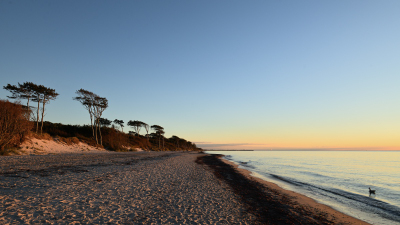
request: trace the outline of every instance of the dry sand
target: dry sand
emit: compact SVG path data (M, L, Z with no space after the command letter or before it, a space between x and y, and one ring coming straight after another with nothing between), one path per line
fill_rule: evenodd
M320 212L310 208L312 212L305 215L301 214L304 208L316 206L306 202L294 193L287 193L277 187L263 187L277 189L280 196L295 196L293 201L307 205L289 215L278 210L274 202L261 202L268 207L262 208L264 217L250 204L257 203L263 199L243 199L243 195L237 189L243 181L233 179L236 175L220 172L224 166L233 167L224 163L220 165L210 165L203 161L205 154L178 152L132 152L124 153L72 154L50 155L10 156L0 158L0 224L265 224L264 216L273 214L267 224L306 224L311 221L316 224L338 224L343 221L347 224L365 224L360 221L343 219L336 211L322 207L329 214L334 215L335 221L327 215L327 220L303 219L298 218L315 216L321 219ZM279 204L285 208L297 210L286 198ZM252 190L250 185L240 191ZM247 174L247 179L254 180ZM267 191L263 194L273 193Z

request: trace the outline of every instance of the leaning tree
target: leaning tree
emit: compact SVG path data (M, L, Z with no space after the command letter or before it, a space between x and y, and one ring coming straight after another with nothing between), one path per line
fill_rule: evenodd
M98 96L98 95L84 89L80 89L76 91L77 96L72 99L78 101L88 110L90 117L93 136L93 137L96 141L97 144L99 144L99 139L97 134L99 133L100 139L100 143L102 146L102 139L99 121L105 109L108 108L108 101L106 98Z
M102 97L97 97L95 98L94 107L94 116L96 123L97 127L96 131L95 129L96 140L97 139L97 128L98 129L99 134L100 138L100 145L102 145L102 136L101 132L99 119L101 118L102 114L108 106L108 101L106 98Z
M142 125L145 129L146 131L146 136L149 141L149 132L150 126L146 123L143 122Z
M112 122L115 124L119 125L121 127L121 131L123 132L124 122L125 121L116 119Z
M159 149L161 149L161 136L163 136L165 134L164 129L164 128L158 125L153 125L152 124L151 129L153 129L159 138ZM163 144L164 146L164 141Z
M73 100L79 101L84 107L89 112L92 130L92 134L93 138L95 138L94 125L93 116L94 118L94 100L97 95L92 92L82 89L80 89L75 92L78 96L73 98Z

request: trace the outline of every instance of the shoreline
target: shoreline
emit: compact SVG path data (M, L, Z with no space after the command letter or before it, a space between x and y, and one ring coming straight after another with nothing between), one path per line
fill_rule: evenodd
M262 205L266 205L265 210L268 210L270 204L278 204L285 205L291 209L281 211L281 213L285 214L290 218L285 218L289 224L295 219L298 224L309 224L313 223L318 224L357 224L368 225L369 223L350 216L334 209L329 206L319 203L313 199L304 195L288 190L281 188L276 184L251 175L251 171L240 168L238 164L222 158L222 155L213 155L214 157L230 167L237 173L244 177L238 179L247 179L249 182L248 186L253 186L260 191L259 195L274 195L278 197L269 198L252 198L256 201L250 201L249 204ZM230 172L224 171L228 168L222 169L220 168L224 166L220 164L214 167L215 172L219 178L223 179L231 185L234 189L239 187L234 187L236 184L230 180L234 172L227 170ZM274 223L277 221L269 221L267 217L263 220L267 223ZM291 218L290 219L291 214L297 216L304 217L306 218ZM247 198L250 196L243 195L242 198ZM269 203L261 202L256 202L259 201L266 201ZM284 217L286 215L279 215L280 217ZM304 222L303 219L309 220Z

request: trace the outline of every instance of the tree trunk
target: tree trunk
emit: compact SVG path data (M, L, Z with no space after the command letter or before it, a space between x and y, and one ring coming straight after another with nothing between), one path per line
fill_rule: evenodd
M38 96L38 105L37 112L36 127L36 133L38 133L39 119L39 115L40 105L39 94Z
M90 114L91 124L93 139L95 136L95 134L93 122L93 117L91 113Z
M101 131L101 127L99 124L98 126L100 139L100 145L102 145L102 138Z
M43 102L42 110L41 125L41 133L42 135L43 125L43 121L45 109L45 103L46 103L44 99Z
M96 144L99 144L98 141L97 133L98 119L95 119L95 125L94 123L95 131L95 136Z
M28 116L29 114L28 120L31 120L32 118L32 111L30 109L29 104L30 98L27 98L27 104Z

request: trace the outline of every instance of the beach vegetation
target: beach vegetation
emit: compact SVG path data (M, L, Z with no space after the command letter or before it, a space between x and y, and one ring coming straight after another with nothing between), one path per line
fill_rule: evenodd
M80 142L78 138L76 137L64 137L56 136L55 139L66 144L66 145L79 144Z
M56 99L59 94L53 89L30 82L16 85L9 84L3 88L12 94L8 98L20 100L22 99L27 100L26 107L18 103L11 103L7 101L2 101L2 104L6 104L16 106L20 112L19 118L22 118L27 127L24 131L20 130L18 135L14 135L12 141L5 142L6 136L2 136L1 140L5 143L1 145L19 146L22 141L18 142L18 138L22 139L29 135L34 138L40 139L51 140L55 139L66 145L77 144L81 142L100 148L116 151L130 151L138 149L146 150L159 151L190 150L198 150L196 145L184 139L174 136L170 138L166 138L164 128L159 125L150 125L144 122L137 120L131 120L126 124L134 129L128 133L123 133L124 121L117 119L113 121L102 117L103 112L108 108L108 101L107 99L85 89L80 89L76 91L76 96L72 99L81 103L89 113L90 121L90 125L66 125L59 123L52 123L44 120L46 106L52 100ZM31 101L38 103L37 107L28 106ZM3 124L10 122L12 119L8 118L3 120ZM146 129L146 134L142 135L140 133L141 128ZM32 108L36 108L36 112L32 113ZM2 111L8 109L7 107L2 107ZM2 112L2 116L7 115ZM149 133L151 129L154 133ZM17 126L18 122L13 124Z
M9 102L8 100L0 100L0 154L7 154L9 149L14 147L19 147L22 142L26 139L29 132L32 127L32 124L29 120L29 111L20 104L18 102L16 103Z
M44 131L47 135L55 137L63 142L67 143L71 141L62 139L61 137L68 138L76 137L79 141L97 147L103 147L109 150L116 151L131 151L134 149L139 148L145 150L159 151L194 150L199 150L195 144L191 142L176 136L172 138L166 138L156 133L152 133L148 135L139 135L134 132L135 136L121 131L112 126L102 128L103 140L103 146L98 145L92 137L91 125L66 125L59 123L53 123L45 121Z

